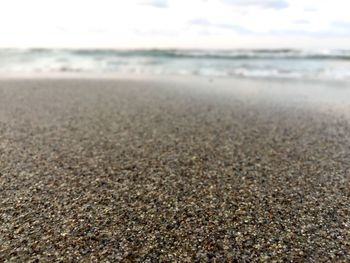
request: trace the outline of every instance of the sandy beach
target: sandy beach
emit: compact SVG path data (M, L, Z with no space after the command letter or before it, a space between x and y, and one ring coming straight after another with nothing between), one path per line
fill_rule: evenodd
M303 95L293 96L294 89L284 90L282 95L277 91L281 84L262 84L258 81L241 84L237 82L221 85L214 80L198 82L164 80L120 79L13 79L0 79L0 261L19 262L77 262L177 262L284 261L311 262L350 261L350 119L342 107L335 106L325 93L328 101L318 102L309 90Z

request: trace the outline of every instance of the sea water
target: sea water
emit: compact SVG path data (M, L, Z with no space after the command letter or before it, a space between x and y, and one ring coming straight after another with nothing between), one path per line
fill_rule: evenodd
M92 49L0 49L0 73L29 73L78 72L87 73L92 72L96 73L129 74L151 74L160 75L164 74L177 75L194 75L214 77L221 77L270 78L299 79L334 80L350 80L350 50L305 50L287 49L267 50L188 50L166 49L136 50Z

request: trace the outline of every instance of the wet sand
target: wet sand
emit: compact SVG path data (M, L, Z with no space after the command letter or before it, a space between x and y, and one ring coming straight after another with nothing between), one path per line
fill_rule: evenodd
M305 102L305 98L261 95L258 83L233 92L238 84L232 81L232 87L221 88L215 81L202 86L179 81L71 79L13 79L0 81L0 261L96 261L152 262L239 261L350 261L350 119L339 110Z

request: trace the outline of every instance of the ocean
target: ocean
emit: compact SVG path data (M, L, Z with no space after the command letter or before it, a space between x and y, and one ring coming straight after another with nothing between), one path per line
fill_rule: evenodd
M184 50L171 49L131 50L98 49L0 49L0 74L15 73L50 73L63 72L102 73L110 73L118 75L126 74L169 75L193 75L213 77L273 78L323 80L350 80L350 50L308 50L284 49L270 50L266 49L254 50Z

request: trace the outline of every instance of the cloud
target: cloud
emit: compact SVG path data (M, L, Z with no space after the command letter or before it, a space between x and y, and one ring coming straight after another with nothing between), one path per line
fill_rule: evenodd
M142 29L144 30L139 29L136 29L132 30L133 33L140 36L144 36L161 37L173 37L177 36L179 32L175 30L156 29Z
M142 5L146 5L158 8L166 8L170 7L168 5L168 1L166 0L143 0L139 2Z
M316 7L308 6L304 8L304 11L307 12L317 12L318 10Z
M223 30L232 31L241 35L246 35L258 37L266 37L270 36L285 37L291 36L306 37L327 38L332 37L346 37L350 36L350 22L344 21L335 21L331 23L328 28L322 28L315 30L306 27L312 23L308 20L304 19L298 19L291 21L291 23L298 26L297 28L287 27L283 27L279 29L271 29L264 32L254 30L240 25L229 23L216 23L204 18L198 18L196 19L189 20L187 24L191 26L195 26L199 30L206 32L218 32L215 30ZM305 28L301 28L304 26Z
M350 22L346 21L335 21L331 23L332 26L340 29L348 29L346 30L350 31Z
M294 20L293 23L297 24L302 25L310 24L310 21L305 19L296 19L298 20Z
M206 19L202 18L197 18L199 19L194 19L189 21L188 24L195 26L204 27L207 29L211 28L218 29L231 30L241 34L247 34L251 33L251 31L241 26L227 23L213 23Z
M350 35L350 31L345 30L333 29L328 29L326 30L322 30L314 32L310 31L300 30L272 30L266 33L259 35L266 35L264 36L272 35L281 37L294 36L312 37L321 38L342 37L349 37Z
M223 0L224 3L227 4L235 6L252 7L254 7L266 9L278 9L276 10L288 8L289 4L284 0Z
M212 26L212 23L207 20L208 19L200 18L196 18L198 19L193 19L189 21L190 26L191 25L206 26Z
M349 36L350 34L350 22L344 21L335 21L331 23L331 32L332 34L336 34L345 36Z

